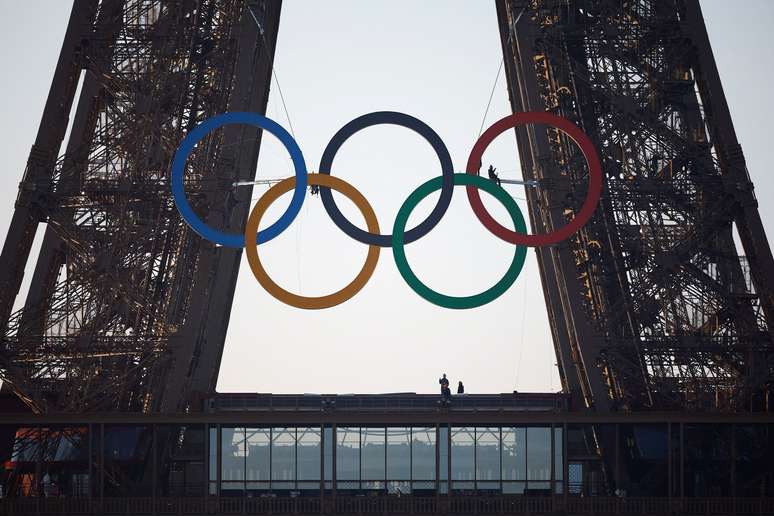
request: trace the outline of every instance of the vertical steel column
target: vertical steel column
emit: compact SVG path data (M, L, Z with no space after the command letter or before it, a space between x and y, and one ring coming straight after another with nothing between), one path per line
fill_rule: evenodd
M93 452L93 437L94 439L93 430L93 424L89 423L87 427L88 437L88 447L87 451L88 463L88 503L90 514L92 511L94 483Z
M204 423L204 451L203 462L204 468L203 482L204 486L202 495L205 499L209 497L210 481L211 476L210 463L210 423Z
M684 479L685 475L684 466L684 449L685 445L684 434L684 423L680 421L679 426L679 437L680 455L679 453L680 461L680 489L681 507L683 507L684 501Z
M621 489L620 472L620 424L615 422L615 429L614 462L614 484L616 489Z
M19 191L14 212L0 257L3 266L0 270L0 329L5 329L11 311L23 279L24 271L38 225L41 220L43 203L54 171L55 159L65 135L69 115L83 62L85 49L81 46L91 31L97 12L97 0L81 0L74 3L34 145L31 150Z
M668 446L668 489L668 496L670 508L671 508L671 504L673 487L673 466L672 433L672 426L671 422L667 422Z
M731 486L731 494L732 498L736 499L736 424L731 423L730 427L730 431L731 449L730 457L731 465L730 463ZM734 514L736 514L736 504L734 504Z
M321 422L319 427L320 429L320 458L319 479L320 477L319 486L320 508L320 513L324 513L325 497L325 449L326 445L325 434L325 423Z
M222 452L223 448L222 443L222 428L220 423L217 424L216 439L216 444L217 448L216 457L217 470L216 475L216 494L218 498L218 503L220 506L220 499L222 483Z
M567 451L568 447L567 445L568 439L567 423L562 423L563 427L563 437L562 441L563 451L563 472L564 486L563 490L564 498L564 510L567 511L567 505L569 493L569 464Z
M331 476L332 488L332 494L334 509L334 513L336 510L337 484L338 484L337 471L337 444L338 440L337 425L336 423L332 423L332 429L331 433L333 442L332 451L332 472Z
M99 476L100 498L100 507L104 510L105 464L105 458L104 454L105 448L105 440L104 423L99 423L100 435L100 444L98 452Z
M157 484L159 483L159 479L157 459L157 427L156 423L151 423L151 451L152 455L151 460L151 469L152 491L151 495L152 503L152 513L154 516L157 512Z

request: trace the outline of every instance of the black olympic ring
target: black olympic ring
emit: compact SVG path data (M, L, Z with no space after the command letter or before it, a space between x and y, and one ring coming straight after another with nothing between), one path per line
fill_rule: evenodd
M452 161L447 148L438 134L429 126L420 120L404 113L388 111L368 113L350 121L334 135L325 149L319 167L319 173L330 175L334 157L343 143L357 131L374 125L385 124L402 126L413 130L423 137L434 149L441 163L442 173L442 185L439 200L432 211L425 220L405 233L404 242L411 243L421 238L431 231L441 220L450 204L454 188L454 173ZM321 186L320 195L327 213L339 229L352 238L364 244L389 248L392 244L392 235L374 234L359 228L350 222L341 212L334 201L330 188Z

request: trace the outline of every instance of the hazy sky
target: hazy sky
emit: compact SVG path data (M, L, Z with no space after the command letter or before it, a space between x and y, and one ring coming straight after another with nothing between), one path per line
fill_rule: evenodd
M219 391L302 392L435 392L439 373L446 372L454 383L462 378L469 392L547 391L559 389L545 307L532 250L517 284L495 302L475 310L455 311L435 307L417 296L398 275L390 249L383 249L375 274L365 288L349 302L328 310L308 312L286 306L262 291L243 260L220 374ZM493 1L359 1L307 2L284 0L275 64L292 123L310 170L316 170L327 141L343 125L359 115L378 110L402 111L426 121L445 141L457 171L462 171L477 135L502 54ZM0 186L0 236L6 233L19 180L36 133L69 14L69 2L0 0L0 67L5 73L0 85L0 151L4 165ZM708 0L702 6L733 118L756 187L765 226L774 221L774 206L766 201L774 192L774 182L768 176L769 120L774 119L774 106L766 102L774 77L772 66L774 3L768 0ZM441 172L431 147L409 129L382 126L364 130L346 141L334 163L333 173L357 187L374 207L384 233L390 232L396 211L415 187ZM431 287L450 295L469 295L495 284L510 263L514 248L489 234L472 214L463 189L458 187L445 218L427 237L407 247L408 258L417 275ZM268 271L281 286L304 295L317 295L338 290L353 278L362 265L368 247L349 239L329 220L318 197L308 197L301 214L284 234L258 249ZM293 173L286 152L274 138L264 138L258 169L259 178L285 177ZM503 177L520 178L514 135L508 132L496 140L483 159L495 164ZM510 112L504 76L499 77L486 125ZM267 115L288 127L277 91L273 86ZM416 209L408 226L424 218L438 198L434 194ZM286 194L263 217L269 224L283 211L290 197ZM337 195L344 214L363 227L358 211ZM494 200L484 199L498 219L508 225L507 214ZM525 196L520 187L509 186L515 198Z

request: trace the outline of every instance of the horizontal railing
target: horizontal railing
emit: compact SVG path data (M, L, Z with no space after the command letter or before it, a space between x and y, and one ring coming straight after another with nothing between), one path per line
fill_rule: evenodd
M0 515L77 515L96 514L167 515L261 514L284 515L334 514L381 515L462 514L523 514L586 515L710 515L718 516L745 515L774 515L774 498L621 498L595 497L581 498L556 496L552 497L460 497L456 496L420 497L362 497L239 498L235 497L161 498L36 498L0 499Z
M434 410L441 406L456 410L494 410L541 411L566 410L566 398L557 394L541 394L530 393L524 394L478 395L454 395L446 401L439 395L416 394L356 395L297 395L257 394L222 394L209 400L208 405L210 411L256 410L261 411L317 411L327 409L364 411L373 410L396 410L400 411L423 410Z

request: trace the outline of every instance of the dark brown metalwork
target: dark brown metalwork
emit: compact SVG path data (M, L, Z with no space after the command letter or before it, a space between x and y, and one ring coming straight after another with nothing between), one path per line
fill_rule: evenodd
M172 157L183 136L199 121L226 111L265 112L281 1L203 0L86 0L75 2L38 135L23 178L12 224L0 260L0 379L35 412L48 413L95 411L170 412L185 411L209 392L214 391L241 254L239 250L217 248L196 236L180 218L171 199L168 180ZM188 196L210 224L238 232L249 207L250 189L231 190L232 181L254 178L261 134L255 127L229 126L203 139L188 161ZM45 233L24 307L11 314L39 223L45 223ZM57 157L80 76L81 89L65 153Z
M326 499L319 497L268 497L201 496L137 497L131 498L115 497L71 499L61 498L47 499L44 504L38 498L22 498L0 501L0 509L7 514L39 514L39 507L45 507L45 514L59 515L94 514L180 514L190 516L202 516L214 514L256 514L279 515L339 514L376 515L419 514L521 514L528 515L539 514L571 516L664 514L734 516L738 514L767 516L774 511L774 500L767 498L690 498L673 500L643 497L573 497L565 499L561 496L531 497L475 496L458 495L449 497L408 496L392 497L337 496Z
M497 7L511 102L514 111L547 111L569 118L589 135L600 153L606 181L600 205L594 217L574 238L558 246L536 250L563 386L575 404L600 410L708 409L737 412L768 410L774 385L773 300L774 261L759 215L752 185L734 130L697 0L499 0ZM585 195L587 170L582 155L569 138L552 128L532 127L516 129L524 177L541 181L541 188L526 191L533 232L546 232L562 225L579 209ZM736 251L740 242L746 256Z
M177 144L197 122L225 111L265 112L280 10L280 0L80 0L75 2L36 141L31 151L0 263L0 379L34 414L16 414L18 406L1 397L0 458L8 459L2 482L22 498L0 504L4 512L76 512L427 513L771 513L771 473L754 471L770 461L774 346L774 262L719 78L697 0L497 0L498 16L513 111L549 111L569 119L585 130L600 151L606 180L600 207L592 219L571 241L536 250L564 394L514 394L455 397L449 402L425 395L355 396L234 395L213 397L242 251L216 247L194 235L178 216L169 193L168 172ZM207 454L211 436L220 447L223 428L238 425L311 425L336 435L337 427L431 425L448 439L452 425L512 425L562 428L563 467L559 490L540 498L439 493L435 497L353 497L328 493L321 477L319 498L232 498L220 495L222 450ZM188 161L187 192L196 210L213 226L240 231L249 207L250 188L233 191L232 182L254 177L261 134L253 127L229 126L204 138ZM516 130L523 174L541 186L527 191L532 231L545 233L567 222L582 204L586 186L585 161L570 140L552 128L523 127ZM23 307L12 311L40 223L46 228ZM47 500L45 474L48 467L60 468L60 484L73 487L72 497L58 505ZM194 492L173 498L170 486L190 469ZM71 465L51 457L69 441L81 457ZM571 461L583 471L583 491L569 492ZM105 452L109 437L116 455L131 444L132 458L125 464ZM64 154L59 155L80 80L80 93ZM730 472L728 482L702 473L720 464ZM608 498L621 487L652 498ZM25 459L19 444L27 443L37 456Z

